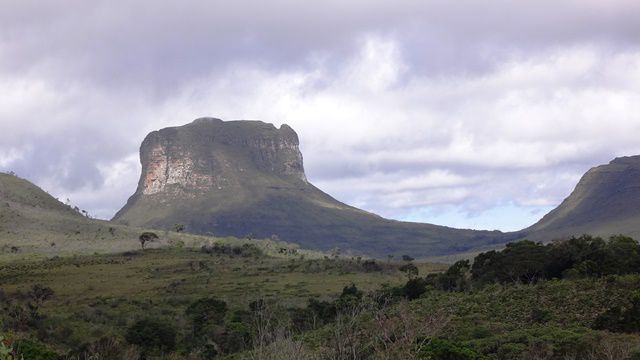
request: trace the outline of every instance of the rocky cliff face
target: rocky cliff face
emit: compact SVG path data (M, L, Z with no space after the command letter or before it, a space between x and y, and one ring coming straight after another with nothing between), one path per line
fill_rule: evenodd
M294 177L306 182L302 157L298 147L299 143L297 134L286 124L277 129L271 125L256 122L255 126L266 130L258 132L246 132L238 131L238 124L226 123L214 118L202 118L196 120L191 124L178 129L172 128L154 132L147 136L141 147L142 176L137 190L137 194L173 197L194 197L213 190L222 190L228 186L228 173L257 170L284 177ZM234 150L241 152L248 152L250 163L242 165L230 162L225 151Z
M309 248L326 250L337 247L357 253L383 256L398 252L419 256L448 254L493 245L505 240L502 233L454 229L426 224L405 223L388 220L341 203L310 184L306 178L297 134L288 126L283 124L279 129L272 125L257 121L223 121L212 118L202 118L184 126L168 128L150 133L143 142L140 150L142 173L136 192L116 215L114 220L132 225L168 229L177 223L184 224L187 230L194 233L244 237L247 233L259 238L266 238L276 235L283 239Z

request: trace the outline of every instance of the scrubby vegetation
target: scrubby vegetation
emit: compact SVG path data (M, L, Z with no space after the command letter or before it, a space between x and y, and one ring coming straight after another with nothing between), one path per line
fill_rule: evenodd
M214 243L197 248L150 249L116 255L99 255L13 263L0 266L2 329L15 353L29 359L215 359L430 359L445 360L586 359L636 359L640 353L640 245L631 238L616 236L606 240L587 235L545 245L526 241L509 244L503 251L489 251L446 267L417 263L405 256L397 262L331 256L308 259L299 254L274 248L271 256L248 240L244 243Z
M0 264L0 334L12 339L18 354L31 354L28 359L42 357L79 359L96 358L165 358L208 358L232 354L245 354L255 348L268 352L272 343L330 323L335 315L334 302L342 293L344 287L355 283L351 295L359 296L377 289L382 282L400 286L406 277L395 264L378 264L374 261L359 258L329 257L291 247L283 242L258 240L219 239L195 248L176 244L160 249L156 248L112 254L63 257L53 256L45 260L17 260ZM422 273L443 269L440 265L417 264Z

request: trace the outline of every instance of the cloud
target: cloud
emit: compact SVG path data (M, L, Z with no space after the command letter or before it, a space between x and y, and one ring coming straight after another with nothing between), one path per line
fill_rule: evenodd
M184 2L66 1L68 7L27 0L2 6L0 22L0 167L31 179L60 198L68 198L96 216L110 218L133 192L139 175L138 146L148 131L186 123L202 115L229 119L259 119L277 124L288 123L299 133L309 179L341 200L396 219L446 221L448 225L514 228L525 225L565 197L585 170L617 156L640 153L635 135L640 129L640 22L640 4L631 0L599 1L481 2L407 1L391 5L382 1L326 1L310 5L303 2L271 1L257 3L196 1ZM490 219L510 210L521 215L491 224Z

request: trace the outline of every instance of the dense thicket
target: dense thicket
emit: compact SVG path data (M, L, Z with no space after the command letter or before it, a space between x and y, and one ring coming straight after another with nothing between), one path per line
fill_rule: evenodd
M504 250L481 253L474 259L471 268L466 260L455 264L444 274L437 276L434 285L438 288L445 290L452 290L459 289L466 280L466 269L470 270L471 282L479 285L491 283L531 283L542 279L588 277L599 277L609 275L619 275L636 273L640 272L640 246L636 240L622 235L612 236L607 242L603 238L585 235L560 241L556 241L546 245L525 240L507 244Z

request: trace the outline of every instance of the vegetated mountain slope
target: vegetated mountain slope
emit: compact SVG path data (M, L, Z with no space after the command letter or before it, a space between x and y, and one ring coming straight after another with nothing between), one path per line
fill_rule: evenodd
M124 251L139 248L138 235L145 230L115 224L105 221L87 218L68 206L62 203L35 185L26 180L13 175L0 173L0 257L21 257L27 254L68 254ZM166 244L169 239L181 239L186 243L194 242L194 236L173 233L163 234L159 242L150 246Z
M89 221L70 207L60 202L44 191L28 181L13 175L0 173L0 238L6 246L10 240L16 240L21 243L11 244L16 246L25 245L22 238L29 242L37 241L42 242L49 240L49 233L72 234L76 228L86 225Z
M539 222L524 230L529 239L542 241L575 235L588 234L603 236L623 234L640 239L640 156L625 157L617 158L607 164L590 169L581 179L572 193L556 208L542 218Z
M167 229L177 224L186 224L186 231L201 234L211 233L220 236L245 236L249 234L259 238L275 235L286 241L297 243L306 248L328 250L336 247L358 254L385 256L389 254L410 254L416 257L443 255L495 246L517 237L498 232L463 230L434 225L393 221L341 203L309 183L306 178L297 135L288 125L278 127L258 121L227 121L211 118L202 118L184 126L167 128L150 133L143 142L140 150L142 173L136 192L114 217L115 221L132 225Z

